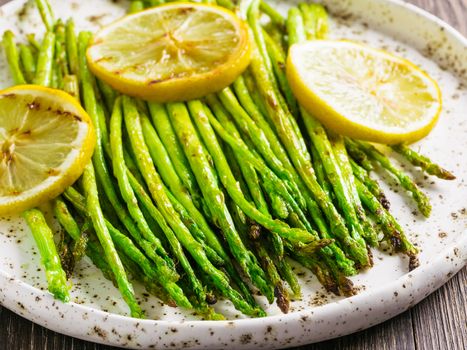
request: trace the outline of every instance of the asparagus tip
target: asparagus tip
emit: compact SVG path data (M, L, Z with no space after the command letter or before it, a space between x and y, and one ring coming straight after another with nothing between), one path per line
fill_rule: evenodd
M368 258L369 262L368 263L368 267L372 267L374 264L373 258L373 254L371 250L371 248L368 244L367 246Z
M379 200L384 209L389 210L390 210L391 203L390 202L384 193L381 193L380 198Z
M443 169L441 169L441 177L442 179L451 181L456 179L456 176L454 174L447 170Z
M259 239L261 235L262 227L256 223L254 223L252 222L249 227L248 233L252 240L257 240Z
M331 244L336 240L332 239L321 239L321 240L306 244L305 246L301 247L300 246L300 251L304 253L310 254L314 253L327 246Z
M344 276L343 276L339 278L339 284L341 292L344 296L349 297L357 294L357 292L352 281L348 278Z
M213 305L217 303L217 298L214 294L210 293L207 293L206 296L206 301L208 305Z
M278 283L275 287L274 290L274 294L276 298L276 302L281 311L285 314L289 313L290 305L290 300L288 296L288 294L282 283Z
M432 206L428 203L425 205L419 205L419 209L421 213L422 213L424 217L429 218L431 214Z
M420 263L417 255L412 253L408 253L409 261L409 271L413 271L415 269L420 266Z

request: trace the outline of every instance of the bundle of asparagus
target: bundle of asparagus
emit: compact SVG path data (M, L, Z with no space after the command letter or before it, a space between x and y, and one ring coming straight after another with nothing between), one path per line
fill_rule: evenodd
M323 5L303 4L290 9L287 20L266 2L258 0L242 1L237 5L229 0L218 0L217 4L238 11L247 21L255 44L250 68L230 86L201 100L162 104L147 102L120 95L90 73L86 59L86 51L92 34L86 31L76 34L73 21L56 21L47 0L36 0L37 5L47 30L41 44L28 35L29 43L17 46L11 31L4 34L3 43L14 81L18 84L32 83L65 90L80 101L92 119L98 136L95 151L80 180L53 202L56 218L66 234L56 249L51 232L40 210L32 209L23 214L38 244L46 269L50 292L63 301L69 301L67 280L77 262L85 255L117 286L134 317L144 317L129 277L143 284L149 292L169 305L195 310L206 319L223 319L212 307L218 298L229 299L242 314L254 317L266 315L253 296L258 291L272 304L275 299L282 312L288 312L291 299L300 297L300 284L290 265L293 259L312 271L327 290L337 295L352 296L355 292L349 277L373 265L370 247L387 246L410 257L409 270L418 267L417 251L389 210L389 203L380 186L370 175L376 164L395 177L416 202L421 212L428 217L431 208L428 198L406 174L373 145L331 133L297 103L285 77L284 66L288 46L301 41L326 38L329 20ZM404 145L392 148L428 174L451 180L453 175ZM132 1L129 12L137 12L165 1ZM271 21L264 26L259 20L263 14Z

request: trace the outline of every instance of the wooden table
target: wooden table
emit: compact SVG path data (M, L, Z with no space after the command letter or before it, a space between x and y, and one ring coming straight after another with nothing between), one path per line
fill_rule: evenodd
M358 333L337 339L300 348L304 350L332 349L379 350L408 350L412 349L429 350L439 349L460 350L467 349L467 324L466 311L467 299L466 295L467 269L464 268L461 272L451 279L446 285L413 308L397 317L382 324ZM32 323L18 316L5 308L0 307L0 349L13 350L66 350L70 349L79 350L109 350L114 348L83 341L55 333ZM467 35L467 0L409 0L408 2L418 5L443 19ZM9 0L0 0L1 6Z

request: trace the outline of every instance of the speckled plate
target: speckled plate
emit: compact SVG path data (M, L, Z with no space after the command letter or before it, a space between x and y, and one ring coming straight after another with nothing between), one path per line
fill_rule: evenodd
M303 300L294 302L290 314L282 315L275 306L269 306L259 299L271 316L260 319L247 319L236 313L229 302L219 302L216 307L229 317L229 321L215 322L199 320L194 316L163 305L156 299L148 296L141 287L136 286L142 305L150 319L140 320L128 317L126 307L115 288L86 259L81 262L73 280L72 303L64 304L54 300L46 291L46 281L33 240L20 218L14 217L0 218L0 302L6 307L43 326L68 335L97 342L132 348L236 348L279 348L315 342L352 333L382 322L404 311L417 303L442 285L466 263L467 257L467 164L466 160L467 144L467 40L445 23L421 10L402 1L390 0L331 0L324 1L333 14L331 37L364 41L375 47L383 48L408 58L430 73L440 84L444 98L444 109L439 123L431 135L415 146L453 171L459 178L453 182L444 182L424 177L420 172L408 168L433 201L433 216L426 220L417 214L410 199L402 193L397 194L392 191L398 187L388 178L391 189L387 189L394 212L420 250L421 266L412 272L407 271L408 260L376 251L374 268L352 279L361 292L352 298L342 299L327 294L312 275L305 271L299 271L303 287ZM57 15L63 18L74 17L78 28L94 29L124 14L128 2L104 0L80 1L52 0L52 5ZM25 5L25 0L15 0L0 9L0 33L10 28L20 35L32 32L39 34L43 31L39 16L33 5ZM0 53L0 88L11 84L3 53ZM277 1L277 6L282 10L295 1Z

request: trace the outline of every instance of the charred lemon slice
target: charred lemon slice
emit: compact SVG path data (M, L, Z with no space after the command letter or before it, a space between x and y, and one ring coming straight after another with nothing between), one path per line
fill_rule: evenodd
M394 56L386 52L348 41L323 41L317 40L294 45L290 50L287 65L287 75L293 91L300 103L312 114L329 128L341 134L374 142L390 144L416 141L427 135L435 125L440 113L442 104L440 89L435 81L419 68L407 60Z
M249 63L251 49L247 26L234 13L221 7L194 3L171 3L126 16L114 23L100 30L95 36L87 52L88 63L94 74L122 93L144 99L161 102L180 101L198 98L219 90L229 85L245 70Z
M23 85L0 91L0 214L7 214L18 213L35 206L58 195L79 178L91 157L95 143L95 132L90 118L73 97L61 91L34 85Z

